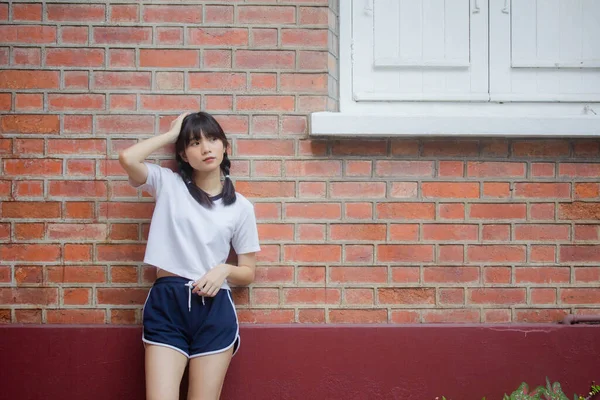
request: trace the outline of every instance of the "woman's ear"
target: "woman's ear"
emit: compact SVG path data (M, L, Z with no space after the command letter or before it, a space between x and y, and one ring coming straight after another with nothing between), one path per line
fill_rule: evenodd
M183 151L179 153L180 156L184 161L189 163L188 159L186 155L185 151Z

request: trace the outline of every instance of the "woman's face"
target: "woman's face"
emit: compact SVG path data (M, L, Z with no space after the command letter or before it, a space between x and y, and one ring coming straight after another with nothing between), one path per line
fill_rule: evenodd
M181 156L187 162L191 165L194 170L203 173L208 173L220 169L220 165L224 157L225 147L223 143L220 139L213 137L208 137L202 134L200 138L192 140Z

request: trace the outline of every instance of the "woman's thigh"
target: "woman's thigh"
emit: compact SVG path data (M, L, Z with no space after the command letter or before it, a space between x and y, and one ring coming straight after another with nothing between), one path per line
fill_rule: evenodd
M217 400L219 399L225 376L231 360L233 352L233 346L227 350L219 353L191 358L189 366L189 379L188 400Z
M162 346L146 344L145 349L145 363L146 397L147 400L179 400L179 393L180 383L188 361L187 357L178 351Z

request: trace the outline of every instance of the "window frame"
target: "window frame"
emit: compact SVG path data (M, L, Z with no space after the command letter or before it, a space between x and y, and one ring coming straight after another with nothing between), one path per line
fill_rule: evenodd
M311 114L311 136L385 136L460 136L479 137L600 137L600 103L580 102L565 103L553 102L540 103L526 102L476 102L436 101L418 102L354 101L352 93L352 1L339 1L339 59L339 112L317 112ZM498 1L490 0L490 6ZM472 8L474 0L469 0Z

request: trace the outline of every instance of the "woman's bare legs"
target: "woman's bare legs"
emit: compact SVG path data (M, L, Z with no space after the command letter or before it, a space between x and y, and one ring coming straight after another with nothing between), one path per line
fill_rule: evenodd
M200 356L190 359L189 374L189 379L188 400L218 400L221 392L226 373L232 357L233 351L233 347L223 352L204 356Z
M179 396L181 380L187 364L188 358L181 353L168 347L146 344L145 347L145 366L146 388L146 400L179 400Z

